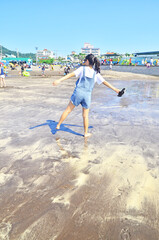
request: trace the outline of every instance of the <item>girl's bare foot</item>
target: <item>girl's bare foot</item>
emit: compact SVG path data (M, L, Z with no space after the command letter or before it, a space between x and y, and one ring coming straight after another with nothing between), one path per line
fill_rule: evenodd
M91 133L88 133L84 134L85 139L87 137L91 137L93 135Z
M60 125L58 125L57 124L56 129L60 129Z

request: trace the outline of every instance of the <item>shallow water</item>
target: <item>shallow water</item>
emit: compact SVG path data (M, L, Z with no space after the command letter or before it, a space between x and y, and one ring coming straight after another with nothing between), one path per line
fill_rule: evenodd
M55 123L59 118L67 103L73 89L71 80L56 88L51 87L51 79L27 79L27 82L19 78L8 80L8 88L0 90L0 99L3 103L0 108L3 117L0 121L1 130L0 139L0 152L1 156L0 167L0 239L4 240L8 239L12 240L37 239L41 240L64 239L119 240L134 240L139 239L150 240L157 240L159 235L159 177L159 153L158 146L159 138L158 134L159 118L159 82L152 80L111 81L111 83L120 88L126 87L126 93L122 98L118 98L115 93L103 86L96 87L93 93L90 114L90 131L94 135L88 139L83 138L83 128L81 108L76 108L67 119L60 131L55 131Z
M113 71L124 72L128 72L140 74L143 74L155 76L159 76L159 66L152 66L149 68L148 68L145 66L125 66L113 65L112 69ZM107 70L109 69L109 65L105 65L107 66L101 66L102 71L103 70Z
M122 124L126 121L132 122L134 119L134 126L136 121L142 126L144 124L159 124L159 113L158 109L159 101L159 82L155 81L132 81L124 81L124 86L126 87L126 91L124 97L120 98L114 97L110 91L110 95L98 94L101 97L97 97L93 102L92 107L92 111L98 112L97 117L101 117L108 114L112 116L113 114L113 121L116 120ZM123 82L117 84L120 89L123 87ZM117 81L111 82L115 85ZM96 90L99 91L101 90Z

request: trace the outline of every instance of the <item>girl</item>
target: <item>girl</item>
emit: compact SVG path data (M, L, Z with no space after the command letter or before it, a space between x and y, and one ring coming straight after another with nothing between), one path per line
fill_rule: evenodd
M5 78L5 73L3 65L1 68L0 78L1 84L1 88L4 87L6 87Z
M82 114L83 112L84 133L84 137L90 137L91 135L88 131L88 118L89 110L91 102L91 96L92 92L95 82L99 84L103 83L106 86L110 88L115 91L118 95L120 98L124 93L125 88L120 91L120 90L114 87L106 81L104 79L100 74L100 63L98 59L92 54L88 54L90 55L87 55L84 61L84 66L79 67L78 69L71 73L53 82L53 86L57 85L61 82L75 76L80 78L77 80L75 89L72 95L69 103L67 107L63 113L57 125L56 129L60 129L60 126L64 120L65 120L69 113L73 110L76 105L77 107L80 103L81 104L83 109ZM95 66L95 70L94 71L93 66Z

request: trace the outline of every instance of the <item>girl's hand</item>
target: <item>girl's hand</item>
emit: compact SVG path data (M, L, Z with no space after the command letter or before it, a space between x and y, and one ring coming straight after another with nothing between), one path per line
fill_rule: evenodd
M115 92L119 94L120 90L116 88L115 91Z
M124 94L125 88L124 88L120 91L119 92L117 96L120 97Z
M60 82L59 80L55 80L53 83L53 86L57 86Z
M54 81L53 84L53 86L56 86L61 82L75 76L75 73L73 72L71 73L70 73L63 77L59 79Z

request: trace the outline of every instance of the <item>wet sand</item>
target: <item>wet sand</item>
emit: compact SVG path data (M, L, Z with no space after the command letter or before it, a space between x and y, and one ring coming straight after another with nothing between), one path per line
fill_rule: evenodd
M159 152L158 148L159 136L158 132L159 120L159 79L155 77L107 71L102 72L106 79L119 88L125 87L127 91L122 98L118 98L115 93L104 86L96 86L93 92L90 114L90 132L94 135L86 140L83 136L83 127L81 107L76 108L67 119L59 131L55 129L56 123L67 104L74 88L75 78L65 81L60 86L52 87L52 81L57 79L58 72L51 75L48 70L49 77L32 76L27 78L18 76L14 76L6 78L7 88L0 89L1 110L0 129L0 240L88 240L159 240L159 234Z

